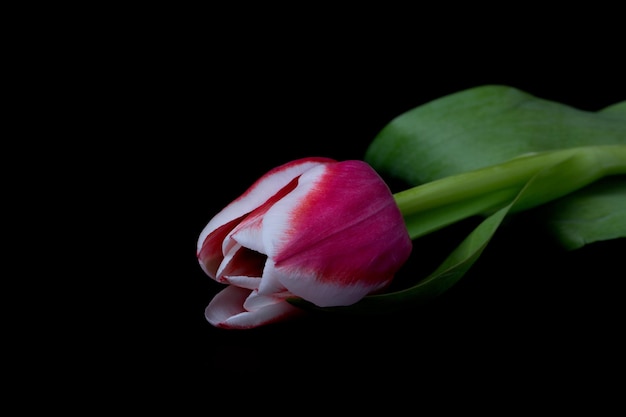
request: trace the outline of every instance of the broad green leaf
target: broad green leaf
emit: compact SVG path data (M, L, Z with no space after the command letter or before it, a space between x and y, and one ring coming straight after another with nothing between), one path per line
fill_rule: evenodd
M577 249L587 244L599 241L620 238L626 238L626 177L613 177L604 179L581 190L564 197L546 206L542 211L546 217L546 225L556 239L568 250ZM626 101L622 101L603 108L598 112L604 115L626 119Z
M400 179L411 185L417 185L448 176L500 163L527 153L581 146L608 144L626 144L626 117L622 117L624 104L610 106L600 112L584 111L556 102L539 98L515 88L501 85L486 85L468 89L431 101L397 116L378 133L366 151L365 160L377 170L391 177Z
M381 173L391 178L395 178L413 186L482 168L496 165L523 155L539 152L583 146L608 145L626 145L626 101L615 103L597 112L584 111L559 103L539 98L512 87L500 85L486 85L472 88L437 99L401 114L381 130L367 149L365 160ZM611 227L601 223L605 217L587 217L585 222L569 221L572 211L564 210L571 204L580 204L575 195L562 197L557 210L552 210L548 222L557 228L555 234L565 247L580 247L571 243L574 235L579 243L613 238L626 228L626 221L619 215L612 216ZM407 223L417 234L435 229L435 225L444 225L451 216L442 209L428 213L422 218L415 216L407 217ZM592 186L584 196L587 213L600 212L610 208L601 195L595 199ZM444 208L458 213L471 212L472 200L465 204ZM614 201L613 212L623 208L623 201Z
M626 177L608 177L541 208L541 213L546 216L546 224L549 229L566 249L572 250L597 241L621 238L626 238Z
M615 103L604 108L599 111L600 114L601 112L604 116L608 115L621 118L626 119L626 100L621 102Z

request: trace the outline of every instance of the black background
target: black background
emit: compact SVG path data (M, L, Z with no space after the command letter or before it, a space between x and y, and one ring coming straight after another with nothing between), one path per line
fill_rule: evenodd
M445 390L480 385L516 400L554 398L554 385L582 391L621 367L624 305L621 293L623 241L601 242L567 253L550 240L532 211L507 220L476 264L458 284L433 302L405 314L365 318L325 315L243 331L215 329L204 320L204 308L221 287L202 273L195 256L197 237L209 219L265 172L279 164L304 156L326 156L338 159L362 159L369 142L394 116L444 95L483 84L505 84L591 112L625 99L623 58L600 40L611 34L590 38L576 26L533 39L499 21L479 35L470 27L442 41L441 28L414 32L409 25L391 30L364 22L349 31L339 22L265 24L254 19L220 26L219 14L209 22L160 21L112 43L107 35L89 45L92 52L83 64L75 105L82 124L75 133L97 147L80 162L97 173L87 187L99 212L83 222L85 234L79 232L75 247L89 253L88 275L99 275L80 300L80 330L92 334L89 345L98 348L83 364L89 376L113 374L117 384L130 385L129 394L147 384L168 390L190 385L205 391L197 397L212 404L233 387L266 387L268 379L284 388L314 379L336 394L354 382L380 396L381 387L400 402L411 400L395 388ZM414 255L400 274L424 274L465 235L473 223L467 221L415 243ZM101 250L85 244L93 238L94 226Z

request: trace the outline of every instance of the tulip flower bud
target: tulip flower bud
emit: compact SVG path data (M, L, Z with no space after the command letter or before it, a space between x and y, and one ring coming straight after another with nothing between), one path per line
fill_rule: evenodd
M206 319L216 327L242 329L256 327L295 316L303 311L289 302L288 298L300 298L321 307L352 305L367 295L379 292L388 286L396 273L409 257L412 245L403 217L388 186L371 166L360 160L337 161L332 159L311 157L296 160L275 168L260 178L245 192L213 217L198 238L197 256L201 267L208 276L228 286L212 299L205 311Z

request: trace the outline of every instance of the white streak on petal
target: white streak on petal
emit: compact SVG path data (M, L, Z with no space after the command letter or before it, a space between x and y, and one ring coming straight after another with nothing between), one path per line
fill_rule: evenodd
M251 290L257 290L261 281L259 277L235 276L226 276L224 278L226 282L233 285Z
M224 239L222 243L222 254L225 256L228 252L232 253L232 250L235 245L237 246L235 250L236 251L242 245L238 245L237 241L233 239L231 235L229 233Z
M276 273L274 263L271 259L268 258L265 264L262 277L261 282L258 288L259 295L264 295L271 296L271 295L284 293L287 291L284 285L280 282L279 277Z
M230 248L227 253L224 254L224 257L217 271L216 275L216 279L221 282L223 282L221 278L223 278L221 276L224 270L229 264L238 250L241 248L241 245L235 244L237 245L231 245Z
M248 297L245 301L243 305L244 309L251 312L256 311L262 308L284 301L284 299L280 299L275 297L260 295L257 291L253 291Z
M250 212L259 207L296 177L315 166L334 161L324 158L303 158L303 159L290 162L271 170L260 178L239 197L226 206L211 219L199 235L197 246L199 252L203 243L207 236L213 231L219 227Z
M324 174L326 169L325 164L312 168L301 175L299 179L296 188L287 195L273 205L264 216L262 230L263 245L265 248L268 257L275 257L281 250L294 237L290 219L294 212L306 199L309 194L311 189L314 188L317 182Z
M262 234L262 230L260 226L262 218L258 218L252 223L242 222L238 227L234 229L230 237L239 243L240 245L258 252L264 254L266 253L263 243Z

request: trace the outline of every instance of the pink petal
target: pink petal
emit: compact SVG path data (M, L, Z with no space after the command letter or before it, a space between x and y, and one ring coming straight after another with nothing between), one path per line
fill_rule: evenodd
M247 329L282 321L303 314L304 310L299 309L290 304L286 301L280 301L273 304L268 304L254 311L248 311L244 309L243 305L252 292L249 290L233 286L228 286L216 295L205 309L205 316L208 322L214 326L227 329Z
M280 277L280 282L292 293L321 306L348 305L368 294L379 290L388 285L397 271L410 255L412 243L400 212L387 185L369 165L361 161L345 161L309 170L300 177L298 187L268 211L264 227L276 225L274 233L277 237L270 252L275 264L275 274ZM287 223L269 219L273 215L288 217Z

